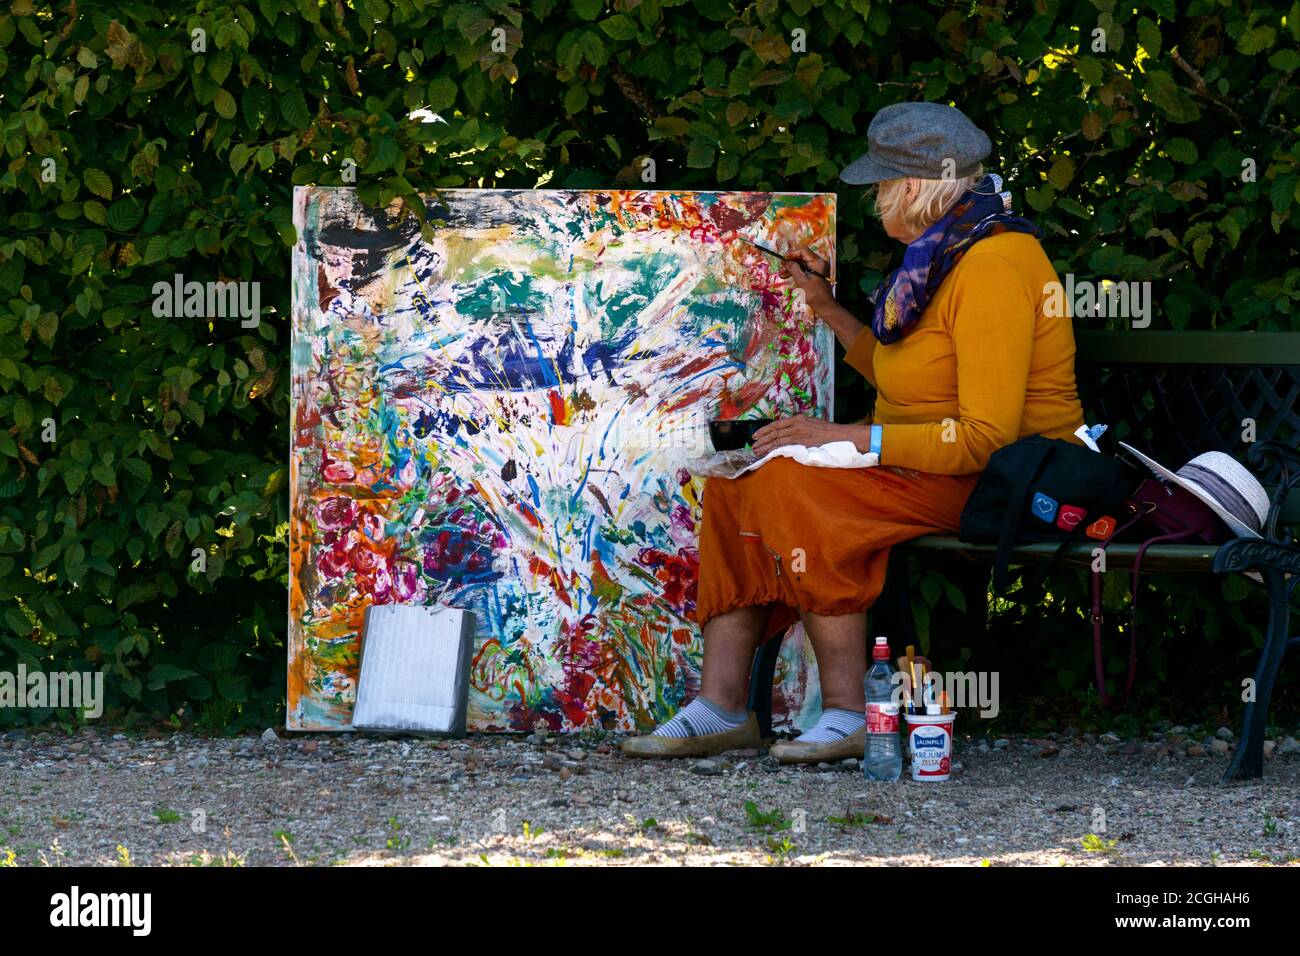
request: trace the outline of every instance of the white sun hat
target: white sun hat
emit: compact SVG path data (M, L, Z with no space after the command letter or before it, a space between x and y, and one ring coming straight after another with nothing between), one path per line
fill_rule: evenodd
M1119 442L1120 446L1135 456L1160 478L1182 487L1206 504L1239 537L1260 538L1270 505L1266 490L1248 469L1227 453L1213 451L1198 455L1174 472L1124 442Z

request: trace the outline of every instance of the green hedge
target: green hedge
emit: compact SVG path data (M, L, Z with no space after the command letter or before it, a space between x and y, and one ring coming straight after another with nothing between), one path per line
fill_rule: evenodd
M286 593L287 316L291 186L338 182L345 157L356 161L362 196L423 211L419 195L441 187L640 186L644 158L655 160L655 188L832 189L838 168L865 149L866 122L881 105L912 98L955 101L995 138L998 166L1042 226L1060 272L1156 283L1156 326L1291 329L1300 280L1295 251L1300 199L1295 130L1300 104L1300 4L1205 2L1034 2L1021 4L788 0L429 2L425 0L272 0L156 5L14 1L0 17L3 231L0 248L0 667L106 668L114 704L218 729L273 721L282 706ZM259 281L265 309L260 326L154 317L152 285L182 272L187 279ZM842 190L841 288L857 308L898 250L871 223L860 191ZM862 412L862 383L844 370L840 414ZM1083 634L1058 670L1085 674ZM943 587L926 585L927 607L949 606ZM190 570L195 548L207 558L203 573ZM423 107L446 122L409 117ZM0 722L30 717L4 710Z

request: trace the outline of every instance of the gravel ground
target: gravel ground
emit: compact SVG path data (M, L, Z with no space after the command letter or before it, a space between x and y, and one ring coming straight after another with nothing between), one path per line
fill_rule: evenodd
M328 735L210 739L182 733L137 736L85 729L74 735L13 731L0 737L0 865L374 865L740 864L755 865L1300 865L1300 744L1279 736L1262 782L1221 787L1232 732L1173 728L1142 740L1063 736L1059 739L959 740L954 779L945 784L868 784L854 761L817 768L777 767L764 750L734 752L713 760L634 761L619 754L616 738L483 735L459 741Z

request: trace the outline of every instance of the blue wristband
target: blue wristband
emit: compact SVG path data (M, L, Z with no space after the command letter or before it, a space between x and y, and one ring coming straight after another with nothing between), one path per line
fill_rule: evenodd
M883 427L878 424L872 424L870 428L869 452L880 456L883 431Z

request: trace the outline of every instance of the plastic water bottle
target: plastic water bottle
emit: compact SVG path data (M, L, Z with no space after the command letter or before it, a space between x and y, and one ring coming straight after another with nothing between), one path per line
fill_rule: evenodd
M869 781L894 781L900 779L902 763L899 735L899 707L894 698L893 666L887 637L877 637L873 650L873 661L863 681L866 701L867 739L863 761L864 775Z

